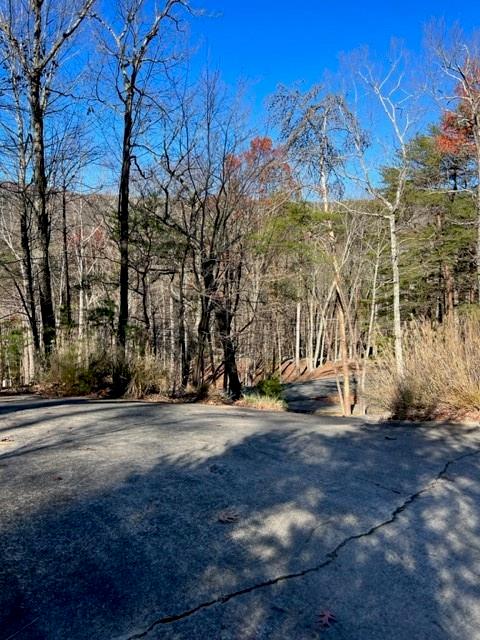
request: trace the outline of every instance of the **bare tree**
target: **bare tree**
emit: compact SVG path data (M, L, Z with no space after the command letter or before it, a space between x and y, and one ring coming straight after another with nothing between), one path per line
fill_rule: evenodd
M32 192L28 173L31 156L31 145L28 127L28 106L25 102L21 70L16 60L12 58L5 70L6 75L5 82L4 108L0 124L2 130L3 156L2 170L7 180L3 216L10 209L15 209L18 215L20 239L23 288L21 299L27 317L34 350L37 355L40 349L40 336L38 324L35 291L34 264L33 258L32 205Z
M215 318L224 353L224 363L230 391L236 398L240 395L241 387L236 368L234 342L231 335L232 323L238 301L238 279L241 275L243 260L234 264L233 257L236 251L241 252L241 231L235 222L243 195L244 182L238 183L236 171L241 162L238 156L244 133L239 133L238 114L230 108L219 86L218 77L206 77L198 93L183 104L178 125L164 146L161 162L162 172L159 176L161 180L162 203L158 208L158 214L165 225L185 238L194 285L199 295L199 306L196 341L196 355L193 370L193 383L198 387L206 380L207 354L210 349L210 371L214 374L212 331L212 316Z
M46 354L50 353L55 341L56 329L51 279L50 252L51 221L47 205L48 185L46 162L46 120L53 100L58 97L56 81L63 62L66 50L94 5L95 0L31 0L27 3L18 3L4 0L0 6L0 46L3 50L3 58L12 70L10 75L16 82L18 70L23 75L23 86L29 105L29 131L32 141L33 186L34 190L33 206L38 227L41 256L39 279L40 306L42 319L44 349Z
M339 326L343 374L343 389L338 386L345 416L351 414L351 401L347 327L348 304L343 284L342 268L338 256L339 247L332 219L334 215L331 206L343 191L339 176L339 172L346 159L352 133L346 125L349 115L347 106L341 96L332 94L321 95L325 92L321 86L316 86L303 94L297 89L291 90L281 87L272 100L272 110L281 127L282 137L287 148L303 175L303 187L306 192L313 192L315 197L320 199L324 218L327 228L327 245L333 269L333 281L329 298L334 292ZM299 356L298 328L297 330L297 361ZM297 328L300 323L297 306Z
M117 335L117 344L120 358L125 359L128 318L129 320L129 255L131 175L133 163L141 171L136 153L141 137L145 132L146 110L154 108L162 110L162 106L158 104L152 82L158 67L165 71L172 59L172 52L168 50L167 43L162 38L167 22L177 28L179 24L178 9L188 9L188 3L184 0L167 0L156 4L152 16L147 18L149 8L144 0L122 0L116 4L115 13L112 19L108 20L97 16L104 29L102 47L108 56L113 68L114 91L120 107L121 127L121 153L118 186L117 216L120 259L119 290L119 309Z
M408 70L411 64L405 51L400 48L392 47L391 59L386 69L377 66L364 54L353 64L354 80L353 96L355 117L348 120L356 153L356 170L346 165L345 172L348 179L361 185L379 209L370 207L356 210L358 214L383 217L387 221L389 230L393 287L393 328L397 374L402 377L404 370L401 306L400 269L399 264L400 254L398 227L411 161L408 152L408 144L417 131L420 123L419 97L418 90L408 83ZM388 189L378 180L387 165L393 173L392 183ZM371 121L366 134L359 124L363 116ZM371 111L365 114L364 103Z

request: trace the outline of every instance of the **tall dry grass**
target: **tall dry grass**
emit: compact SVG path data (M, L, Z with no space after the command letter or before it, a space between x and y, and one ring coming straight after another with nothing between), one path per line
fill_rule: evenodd
M162 366L159 359L149 353L142 356L132 356L127 363L127 373L129 380L125 396L134 399L141 399L150 395L161 394L168 395L170 388L170 380L165 370Z
M403 419L429 419L460 418L480 412L480 321L473 317L467 317L435 326L430 323L413 323L404 331L404 345L405 373L401 379L396 375L394 353L388 350L376 363L371 373L367 392L369 401L387 410L393 417Z

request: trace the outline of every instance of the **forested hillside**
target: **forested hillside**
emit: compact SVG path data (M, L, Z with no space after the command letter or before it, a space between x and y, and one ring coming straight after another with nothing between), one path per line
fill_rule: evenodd
M248 95L223 83L220 70L204 69L197 77L189 70L194 48L188 40L188 27L201 13L183 0L124 0L112 4L93 0L0 0L0 289L0 376L3 388L41 383L72 394L104 390L117 395L181 394L216 385L234 399L262 379L283 376L287 365L299 373L337 362L344 414L363 402L369 381L389 380L388 404L403 385L415 405L411 382L448 342L442 364L455 360L457 369L445 373L445 379L454 377L463 391L447 406L480 410L478 310L480 295L480 51L475 38L467 38L459 31L430 27L422 59L415 59L397 43L381 61L365 50L344 57L339 77L319 78L317 86L280 86L268 101L264 124L248 116ZM432 347L421 360L418 345ZM417 410L430 411L422 399Z

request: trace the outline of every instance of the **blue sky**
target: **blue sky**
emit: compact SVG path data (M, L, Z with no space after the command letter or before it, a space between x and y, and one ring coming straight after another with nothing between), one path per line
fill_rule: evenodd
M192 20L191 28L194 42L203 43L193 62L195 67L205 65L221 71L223 79L229 84L235 84L239 79L248 80L254 108L261 109L265 96L273 92L278 83L290 84L298 80L303 81L308 85L320 81L325 70L336 71L339 54L367 45L380 56L387 50L392 37L401 38L409 49L419 51L422 42L424 25L433 18L444 18L448 25L458 20L467 33L480 27L480 2L476 0L399 0L382 2L377 0L234 0L194 0L194 5L218 16Z

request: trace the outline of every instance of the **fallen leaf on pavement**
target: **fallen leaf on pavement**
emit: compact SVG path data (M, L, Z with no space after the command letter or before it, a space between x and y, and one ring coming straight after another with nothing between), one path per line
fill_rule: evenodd
M218 521L223 524L228 524L237 522L239 520L239 516L238 512L232 509L228 509L221 511L218 515Z
M318 617L318 621L322 628L330 628L333 624L337 622L336 615L331 611L327 609L321 611Z

